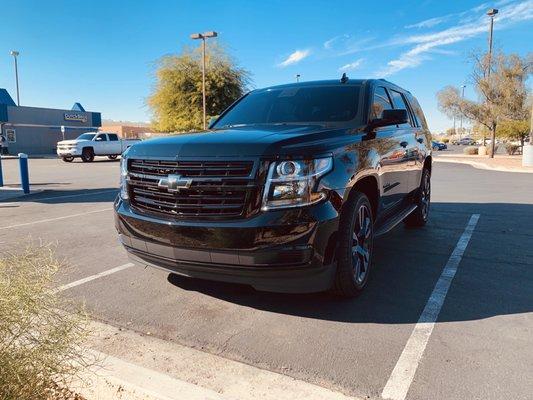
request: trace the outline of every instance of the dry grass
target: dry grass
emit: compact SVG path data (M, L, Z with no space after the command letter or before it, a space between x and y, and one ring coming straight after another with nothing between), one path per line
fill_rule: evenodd
M478 153L478 147L474 146L468 146L463 149L463 153L467 155L477 155Z
M80 308L68 303L52 290L57 284L56 280L62 266L54 256L51 247L29 248L17 254L2 254L0 260L0 400L56 399L61 400L78 398L67 389L71 380L89 364L83 353L81 346L87 336L87 319L85 314Z

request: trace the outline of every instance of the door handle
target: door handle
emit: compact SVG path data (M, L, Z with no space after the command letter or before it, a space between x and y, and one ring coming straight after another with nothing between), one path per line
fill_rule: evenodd
M405 148L408 146L408 142L407 141L403 141L400 143L400 147L401 146Z

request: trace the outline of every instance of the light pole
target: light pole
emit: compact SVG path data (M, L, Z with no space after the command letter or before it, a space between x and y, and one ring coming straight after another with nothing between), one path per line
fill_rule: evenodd
M18 71L18 66L17 57L19 56L19 52L14 50L13 49L10 53L14 58L15 75L16 81L17 102L17 105L20 106L19 86Z
M297 74L295 75L296 79L297 84L298 83L300 79L301 74L300 76L300 74Z
M490 79L492 56L493 34L494 16L498 13L497 9L492 8L487 11L487 15L490 17L489 40L488 62L487 73L487 79ZM494 159L495 145L495 124L493 123L491 135L491 150L490 157Z
M460 140L462 135L463 129L463 116L461 113L460 118L460 123L459 134L459 138ZM462 93L461 98L464 99L464 92L466 87L467 86L463 84L461 87L462 89Z
M206 59L206 38L213 38L218 36L217 32L210 31L208 32L191 34L190 38L194 40L201 39L202 41L202 85L203 107L203 125L204 131L207 127L206 118L206 98L205 81Z

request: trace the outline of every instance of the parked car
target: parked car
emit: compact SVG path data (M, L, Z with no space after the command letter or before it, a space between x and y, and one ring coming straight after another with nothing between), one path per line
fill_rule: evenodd
M349 80L343 77L340 81L324 81L289 84L251 91L223 112L207 131L145 141L131 146L121 159L121 189L115 205L115 222L120 240L136 265L157 267L183 276L248 284L259 290L283 292L314 292L332 289L344 296L357 296L367 284L372 268L374 238L384 234L403 221L407 226L420 227L428 221L430 202L430 180L432 167L430 134L420 105L411 93L385 80Z
M445 150L447 149L447 145L444 143L436 141L432 141L431 144L433 150L438 151Z
M57 143L57 154L64 162L72 162L76 157L80 157L83 162L92 162L95 156L106 156L110 159L115 159L128 148L140 140L134 139L120 139L116 133L95 132L84 133L74 140L65 140Z
M453 142L453 144L460 145L475 145L476 143L476 141L474 139L467 137L463 138L462 138Z

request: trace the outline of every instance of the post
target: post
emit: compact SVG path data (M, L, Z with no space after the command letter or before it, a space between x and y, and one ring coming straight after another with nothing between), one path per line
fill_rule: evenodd
M206 98L205 81L206 59L206 39L202 37L202 84L203 106L203 125L204 131L206 128Z
M463 132L463 115L461 112L460 117L460 121L459 138L460 140ZM464 93L466 85L462 85L462 97L461 95L462 101L464 98Z
M16 84L17 100L17 105L20 106L20 100L19 87L18 68L18 64L16 56L14 59L15 65Z
M21 153L18 154L19 160L19 166L21 181L21 185L23 190L25 194L29 194L30 192L29 178L28 165L28 158L27 154Z
M489 9L487 14L490 18L489 39L488 63L487 72L487 79L490 86L490 79L492 56L493 34L494 16L498 13L498 9ZM492 138L491 144L491 148L490 157L494 159L495 153L495 145L496 125L497 125L496 121L493 121L492 126L491 138Z
M3 178L2 161L2 155L1 157L2 150L2 146L0 142L0 187L3 187L4 183L3 182Z

